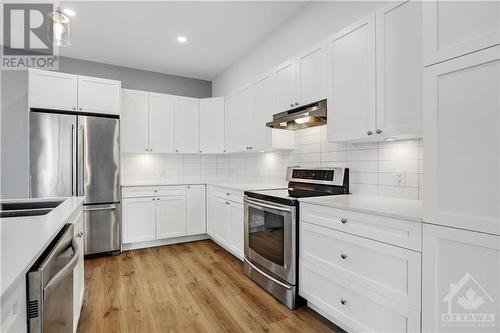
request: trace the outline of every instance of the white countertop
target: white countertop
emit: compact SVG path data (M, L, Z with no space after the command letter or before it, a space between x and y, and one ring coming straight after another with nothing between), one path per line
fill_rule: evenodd
M332 207L385 216L420 222L422 221L422 201L401 199L387 197L368 195L362 195L350 194L348 195L340 195L316 197L304 198L299 199L300 202Z
M270 184L250 183L226 182L204 182L202 181L198 182L178 181L156 180L122 180L121 186L124 187L149 186L162 186L189 185L194 185L198 184L214 186L239 191L257 190L272 189L287 188L285 185Z
M0 288L2 297L19 279L23 277L64 225L72 216L78 208L82 209L83 197L71 197L69 198L54 198L32 199L2 200L5 202L41 201L48 200L64 200L64 202L45 215L40 216L22 217L0 218L1 236L1 284Z

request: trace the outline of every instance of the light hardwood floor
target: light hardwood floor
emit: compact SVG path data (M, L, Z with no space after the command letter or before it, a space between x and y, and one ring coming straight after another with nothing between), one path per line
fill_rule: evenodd
M305 306L292 312L255 284L243 274L241 262L212 241L203 241L125 252L118 256L85 260L85 297L78 332L218 332L341 332L341 330Z

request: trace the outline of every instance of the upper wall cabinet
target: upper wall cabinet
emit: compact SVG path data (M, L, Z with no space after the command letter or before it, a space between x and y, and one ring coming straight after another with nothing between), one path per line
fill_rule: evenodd
M199 100L195 98L175 96L175 103L175 152L182 153L200 153L199 144Z
M430 65L460 56L492 46L500 43L500 2L496 1L455 1L433 0L424 2L424 24L423 26L425 47L424 52L424 57L425 65Z
M423 220L430 223L500 235L500 111L500 46L496 46L426 68L424 75L424 118L425 138L424 161L425 176L424 181L424 200Z
M50 71L36 70L33 69L29 71L29 107L34 108L75 111L104 114L120 114L120 98L121 82L117 81Z
M225 134L226 132L225 150L229 152L234 152L252 149L250 145L251 139L251 133L250 94L250 89L247 87L242 89L230 96L226 97L225 120Z
M332 37L328 43L328 112L327 133L329 141L343 141L356 140L373 136L375 132L376 123L375 82L376 72L375 65L375 15L370 16L345 29Z
M376 48L377 70L377 125L375 131L379 138L395 137L399 138L410 137L422 137L422 131L422 16L422 1L408 1L406 2L393 4L377 12L376 21Z
M273 71L275 76L275 104L276 112L285 111L303 105L321 100L326 98L326 44L322 43L308 49L297 57L282 64Z
M212 98L201 99L199 103L200 110L199 111L199 135L200 153L222 153L224 150L224 128L225 124L224 119L225 103L223 97L218 97Z
M122 89L121 141L121 153L142 153L146 152L163 153L174 152L174 96L126 89Z

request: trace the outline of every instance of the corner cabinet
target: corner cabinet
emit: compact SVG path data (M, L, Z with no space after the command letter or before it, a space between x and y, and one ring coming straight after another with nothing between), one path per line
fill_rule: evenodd
M112 80L64 73L31 69L29 71L29 108L36 108L84 112L88 113L105 114L120 114L120 104L121 82Z
M174 118L175 124L175 152L180 153L200 153L199 144L199 100L195 98L175 96L175 114Z
M251 121L250 104L250 89L246 87L227 97L226 97L225 120L225 131L226 135L225 148L226 152L236 152L253 149L250 145L251 137L251 128L249 125Z
M200 99L199 106L199 147L200 153L222 153L224 149L225 138L224 133L225 124L224 122L225 102L223 97Z
M424 75L424 116L425 136L424 167L425 171L423 200L424 204L423 217L425 222L500 235L500 229L500 107L500 45L461 57L427 68Z

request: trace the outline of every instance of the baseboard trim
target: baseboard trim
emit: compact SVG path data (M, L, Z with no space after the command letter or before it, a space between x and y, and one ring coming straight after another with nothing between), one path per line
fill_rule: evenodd
M157 240L142 242L123 244L122 247L122 251L126 251L140 249L155 247L160 246L176 244L195 241L210 239L210 237L206 234L200 234L202 235L185 236L166 239Z

